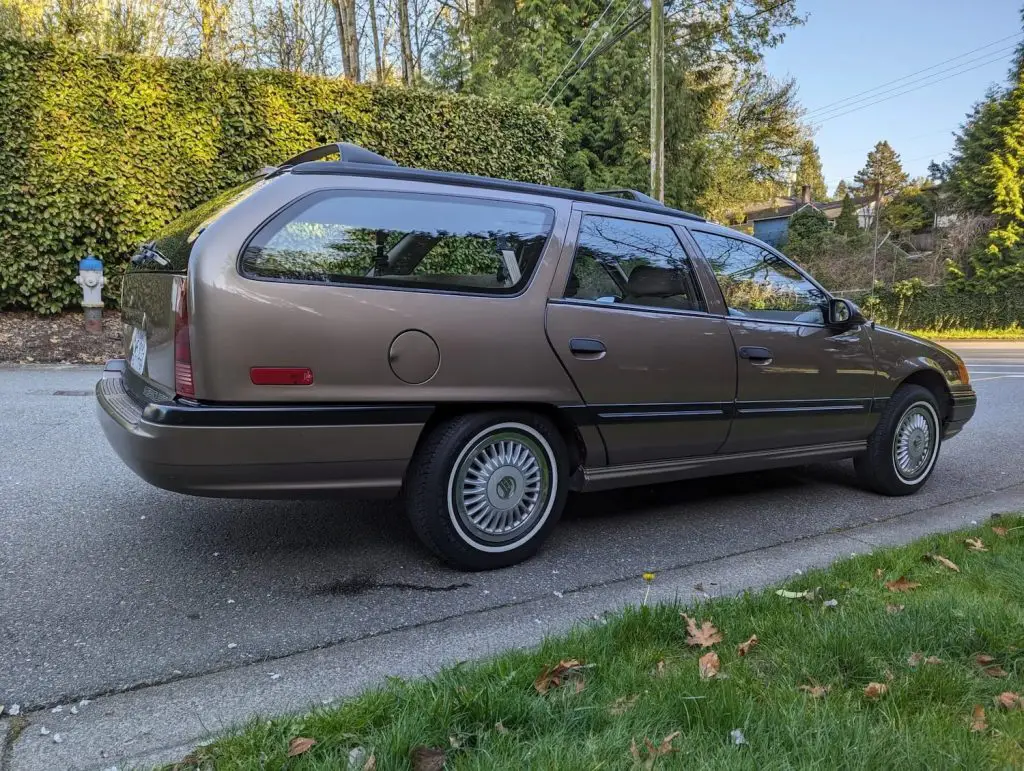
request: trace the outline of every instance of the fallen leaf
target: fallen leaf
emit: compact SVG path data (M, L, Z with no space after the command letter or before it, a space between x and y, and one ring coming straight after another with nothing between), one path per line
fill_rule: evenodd
M806 590L802 592L797 592L780 589L776 590L776 594L781 597L788 599L802 599L811 600L815 599L817 590Z
M985 715L984 708L980 705L975 705L971 717L971 732L983 732L987 729L987 725L985 721Z
M709 621L704 621L698 629L695 620L682 612L682 617L686 619L688 635L686 639L686 643L691 646L710 647L717 643L722 642L722 636L714 625Z
M579 677L583 665L576 659L562 660L557 664L544 670L536 679L534 685L538 693L545 694L552 688L560 687L567 679ZM577 692L583 689L579 684L583 679L577 679Z
M376 771L377 766L376 761L375 755L371 754L364 765L362 771Z
M633 707L638 699L638 695L636 694L629 696L625 696L619 697L609 709L611 715L618 716L623 714Z
M414 748L411 752L411 759L413 771L441 771L444 767L446 760L446 754L444 749L429 747L421 745Z
M752 635L747 641L739 645L737 651L738 655L742 657L748 655L751 649L757 645L759 641L757 635Z
M900 578L894 581L887 582L884 584L887 589L892 592L909 592L916 588L920 587L920 583L909 581L905 576L901 576Z
M959 573L960 569L957 565L947 558L938 554L926 555L934 561L938 562L949 569Z
M883 578L884 574L884 570L881 568L877 568L874 573L875 580L879 580Z
M813 683L809 685L802 685L798 687L798 690L808 693L813 698L817 699L826 696L830 690L830 687Z
M294 757L305 753L310 750L312 746L316 744L316 740L311 738L303 737L297 737L290 740L287 756Z
M656 677L664 677L667 671L667 666L665 660L661 658L657 663L655 668L652 674Z
M944 662L942 659L936 656L929 656L923 661L927 665L940 665Z
M971 551L983 552L987 552L988 550L984 545L982 540L979 538L970 538L965 540L965 543Z
M913 652L907 661L908 665L912 667L916 667L923 662L925 657L922 653L918 652Z
M500 721L495 724L495 729L498 733L503 735L508 733L508 729L505 727L501 721Z
M897 614L901 612L905 609L905 605L899 604L900 605L888 604L887 603L886 608L887 613L892 614Z
M980 666L986 666L991 664L996 660L993 656L986 654L978 654L976 657L976 663Z
M888 692L888 686L884 684L875 682L871 682L865 687L864 692L865 696L870 699L877 700Z
M644 757L636 743L635 738L631 740L630 753L635 762L647 770L653 769L655 761L660 757L678 750L672 746L672 742L682 734L677 731L670 734L663 739L660 745L655 746L649 738L644 737L644 745L646 754L646 758Z
M1024 697L1014 692L1007 691L1002 693L995 698L996 705L1002 708L1009 710L1024 708Z
M1008 529L1003 527L997 526L993 526L991 529L993 533L1002 538L1007 537L1008 533Z
M1007 677L1008 673L1000 666L991 666L983 669L983 673L988 676L998 678Z
M720 669L720 659L715 651L710 651L699 658L699 670L701 679L707 680L715 677L718 673Z

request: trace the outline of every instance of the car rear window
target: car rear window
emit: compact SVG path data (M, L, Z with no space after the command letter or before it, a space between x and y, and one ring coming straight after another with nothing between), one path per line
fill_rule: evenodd
M257 279L334 284L362 284L500 294L516 294L530 281L551 230L554 217L553 210L540 206L436 195L338 191L323 191L302 198L272 220L254 236L243 253L240 266L243 275Z
M174 219L161 230L152 241L142 245L131 259L131 270L153 272L181 272L186 270L193 243L206 227L229 210L260 188L265 180L258 177L223 191L206 202Z

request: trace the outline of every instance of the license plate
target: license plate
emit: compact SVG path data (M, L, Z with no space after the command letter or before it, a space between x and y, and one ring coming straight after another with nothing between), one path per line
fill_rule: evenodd
M144 331L137 328L133 329L130 351L129 367L136 372L141 375L144 370L147 353L147 343Z

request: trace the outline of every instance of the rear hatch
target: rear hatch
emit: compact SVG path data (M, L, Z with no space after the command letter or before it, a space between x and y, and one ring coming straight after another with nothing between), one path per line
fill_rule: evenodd
M151 241L143 244L132 258L123 282L121 304L125 357L129 365L125 380L128 389L147 401L162 400L175 395L194 396L191 386L191 367L189 353L189 322L186 292L188 266L194 244L203 232L225 212L259 188L264 180L255 178L222 193L171 222Z

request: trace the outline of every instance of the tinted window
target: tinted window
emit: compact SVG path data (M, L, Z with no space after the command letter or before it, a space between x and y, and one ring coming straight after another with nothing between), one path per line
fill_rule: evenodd
M822 291L788 263L776 255L752 243L731 238L697 231L691 232L717 277L731 315L820 324L824 323L823 310L828 297Z
M566 297L609 303L618 303L685 310L699 310L704 309L696 293L690 263L673 229L667 226L601 216L583 216L572 270L565 292Z
M526 205L426 195L358 193L331 191L307 197L274 219L253 239L242 257L242 270L246 275L270 279L325 283L360 283L496 293L515 293L527 284L537 264L552 225L553 215L550 209Z
M153 241L143 245L132 258L130 269L134 271L170 271L177 272L186 270L192 246L203 230L219 217L260 188L266 182L261 178L254 178L240 185L221 192L205 203L181 215L163 228Z

